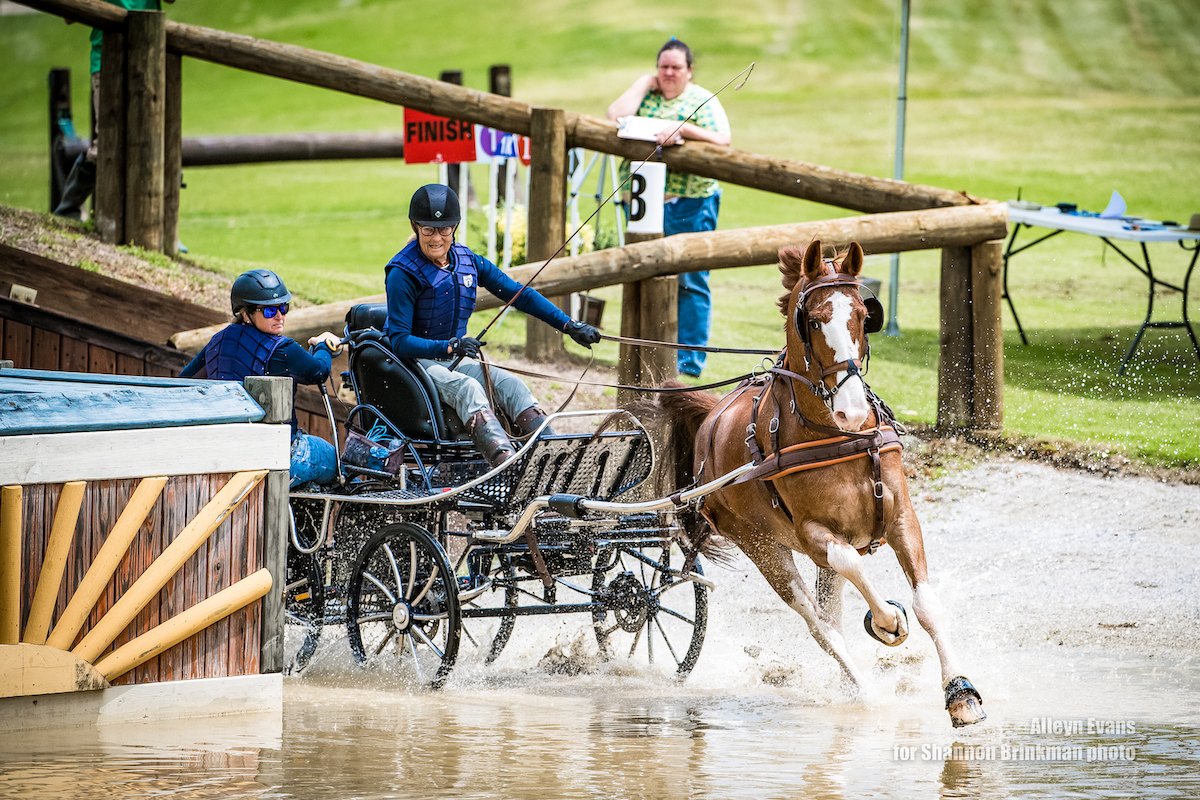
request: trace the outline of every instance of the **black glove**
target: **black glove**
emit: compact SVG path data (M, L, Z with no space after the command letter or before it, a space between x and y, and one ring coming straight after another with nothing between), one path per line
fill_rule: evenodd
M590 349L592 345L599 342L601 338L599 331L594 327L581 321L572 321L567 327L565 332L577 343Z
M486 343L471 337L452 338L449 343L451 355L462 358L462 357L478 359L481 349Z

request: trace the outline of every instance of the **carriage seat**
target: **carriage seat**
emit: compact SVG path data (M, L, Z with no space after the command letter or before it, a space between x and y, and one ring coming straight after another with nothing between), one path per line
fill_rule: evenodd
M392 352L382 331L387 315L386 305L382 303L352 305L346 316L346 335L351 341L350 370L359 405L371 405L405 436L417 442L438 446L451 445L471 445L462 422L451 407L442 403L435 386L422 366L414 358L400 358Z

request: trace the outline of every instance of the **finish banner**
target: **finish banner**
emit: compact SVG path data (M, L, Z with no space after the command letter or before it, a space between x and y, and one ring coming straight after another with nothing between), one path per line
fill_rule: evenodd
M444 163L451 164L476 161L475 126L468 122L435 116L404 107L404 157L406 163Z

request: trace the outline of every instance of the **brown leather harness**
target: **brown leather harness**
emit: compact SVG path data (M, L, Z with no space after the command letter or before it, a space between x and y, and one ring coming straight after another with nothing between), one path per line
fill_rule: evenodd
M837 273L831 261L825 260L829 273L809 283L801 290L792 321L805 346L805 371L815 371L819 376L815 382L803 375L782 367L773 367L763 376L740 385L717 412L709 429L709 452L714 452L716 420L742 392L755 385L762 387L753 399L745 441L755 468L739 477L732 485L758 480L762 481L772 496L772 507L780 508L790 521L794 518L774 483L777 479L797 472L825 467L859 458L870 458L875 522L870 544L858 550L860 554L872 554L887 541L880 453L902 450L894 414L863 382L876 419L876 427L863 431L846 431L816 422L805 417L797 401L795 385L798 381L829 405L840 387L854 375L864 378L861 359L849 359L824 368L816 359L808 332L809 324L806 300L818 288L859 284L858 279ZM783 404L776 395L777 377L784 378L790 393L790 411L802 426L828 438L779 447L780 414ZM767 442L760 443L759 415L765 398L773 404L773 413L767 428ZM842 371L848 374L831 389L825 386L825 378ZM786 349L776 363L785 363Z

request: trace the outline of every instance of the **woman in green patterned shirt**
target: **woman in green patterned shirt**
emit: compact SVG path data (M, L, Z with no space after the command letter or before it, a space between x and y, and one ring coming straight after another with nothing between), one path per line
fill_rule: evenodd
M640 77L609 107L607 115L610 120L632 115L677 121L691 119L676 131L673 125L658 135L660 145L681 144L686 138L726 146L731 142L730 127L724 110L712 93L692 83L693 65L692 52L686 44L672 37L657 54L657 72ZM716 229L721 191L717 180L668 170L666 180L666 203L664 209L664 235ZM706 346L711 326L711 294L706 271L679 275L678 339L681 344ZM705 363L705 353L679 350L678 369L685 375L699 376ZM621 169L627 175L629 166L627 161Z

